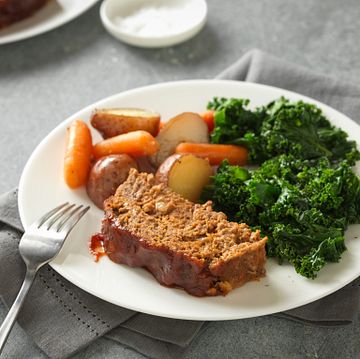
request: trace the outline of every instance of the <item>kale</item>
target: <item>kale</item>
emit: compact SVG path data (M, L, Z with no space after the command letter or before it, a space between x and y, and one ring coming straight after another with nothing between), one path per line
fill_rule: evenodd
M237 99L215 98L208 104L208 108L215 110L215 127L211 137L212 143L226 143L245 146L249 151L249 163L260 164L266 160L282 154L292 154L298 158L305 159L311 159L325 156L335 163L346 159L350 164L354 165L356 161L360 159L360 153L357 151L355 141L349 141L345 132L335 127L328 121L319 108L312 104L305 103L302 101L292 102L282 97L266 106L257 108L251 112L249 108L249 100L243 99Z
M261 164L259 168L250 170L236 166L231 166L226 160L221 164L211 184L207 186L202 195L203 200L213 200L214 208L227 214L230 220L248 223L253 228L260 228L263 235L268 235L267 250L268 256L277 258L280 263L287 261L292 264L298 273L309 278L315 278L319 270L328 262L338 262L341 257L341 253L346 249L344 241L344 233L348 225L360 222L360 180L353 171L348 161L336 162L330 161L328 157L324 156L314 159L305 159L299 158L292 154L284 154L268 160Z
M230 165L226 160L221 164L210 185L203 191L202 200L213 200L214 208L227 214L230 220L248 223L253 228L259 228L263 235L268 235L267 250L268 256L277 258L280 263L287 261L292 264L297 272L308 278L315 278L319 270L328 262L338 262L345 248L344 233L350 223L360 223L360 181L351 168L360 157L354 141L349 141L346 132L332 125L319 108L314 105L302 101L292 102L282 97L265 106L250 110L249 100L243 99L214 98L207 106L215 111L215 127L211 137L212 143L226 143L245 146L249 152L249 162L260 166L252 170Z
M202 199L205 201L209 199L213 202L214 209L225 212L230 220L235 221L239 219L238 212L241 206L241 212L245 214L241 221L248 223L254 223L257 214L257 210L256 206L248 201L248 195L246 191L246 182L250 177L250 173L247 169L236 166L230 166L227 161L224 161L219 167L216 175L214 176L211 184L205 187L202 194Z

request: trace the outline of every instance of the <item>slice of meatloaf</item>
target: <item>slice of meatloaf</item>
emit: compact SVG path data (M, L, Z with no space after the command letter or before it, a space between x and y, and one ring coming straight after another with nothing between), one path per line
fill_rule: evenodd
M162 285L183 287L188 293L197 296L206 296L225 295L234 288L252 280L256 280L265 275L265 248L266 238L261 239L258 231L252 232L246 224L228 222L224 213L212 211L211 201L202 205L193 203L183 198L162 184L156 184L153 174L139 173L133 168L126 181L119 187L114 195L105 201L105 217L102 223L105 251L112 261L135 267L143 267L150 271Z

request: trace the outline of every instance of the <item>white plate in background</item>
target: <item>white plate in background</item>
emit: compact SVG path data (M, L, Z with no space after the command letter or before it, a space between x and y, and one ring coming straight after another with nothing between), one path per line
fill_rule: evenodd
M31 16L18 22L16 22L7 27L0 29L0 45L3 44L14 42L35 36L51 30L64 24L79 16L86 11L99 0L49 0L49 2L43 7L37 11Z
M56 271L74 284L100 298L120 306L147 313L172 318L198 320L227 320L261 316L294 308L309 303L332 293L352 281L360 275L360 237L360 225L351 225L346 234L346 243L348 250L343 253L340 263L330 263L321 270L316 280L307 279L295 273L291 265L278 265L275 260L269 259L266 264L267 276L258 282L252 282L234 290L225 297L211 297L199 298L191 296L181 289L168 288L160 285L149 272L140 268L133 268L113 263L105 256L96 264L88 250L88 243L91 235L100 230L100 222L103 214L87 197L85 189L71 190L64 184L62 170L66 128L74 119L82 118L87 122L93 109L107 107L133 107L151 109L160 113L163 122L182 111L205 111L207 102L215 96L250 98L252 107L266 104L274 99L284 96L292 100L302 100L314 103L320 107L333 124L342 128L359 144L360 126L339 112L321 103L304 96L284 90L259 84L219 80L191 80L166 83L144 87L117 94L93 104L76 113L58 126L39 144L28 161L22 174L19 187L19 209L22 222L25 228L44 213L59 204L67 201L91 206L91 210L70 235L58 257L50 264ZM100 136L93 130L94 141L100 140Z

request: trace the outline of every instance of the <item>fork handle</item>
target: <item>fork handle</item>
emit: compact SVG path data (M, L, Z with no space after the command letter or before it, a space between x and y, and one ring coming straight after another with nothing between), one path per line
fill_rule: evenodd
M2 324L0 328L0 355L2 351L9 334L14 324L20 310L24 302L29 290L31 287L36 275L37 271L32 269L27 269L24 281L18 294L12 306Z

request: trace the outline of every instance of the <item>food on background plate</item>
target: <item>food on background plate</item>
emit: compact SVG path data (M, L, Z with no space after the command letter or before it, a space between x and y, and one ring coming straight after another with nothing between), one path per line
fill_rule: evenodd
M190 294L198 296L208 296L223 295L251 280L257 280L265 275L265 248L266 238L261 238L259 231L252 232L247 225L227 221L225 214L212 211L210 201L202 205L192 203L174 192L163 184L156 184L153 174L139 173L132 168L127 180L117 189L116 194L105 201L105 217L102 223L102 231L105 251L112 261L135 267L143 267L150 271L162 285L182 287Z
M103 209L104 200L114 194L119 185L125 181L131 168L137 168L137 163L133 158L126 154L117 154L103 157L96 161L90 171L86 187L87 193L91 200L101 209Z
M169 157L161 164L156 173L155 178L158 183L163 183L174 191L190 201L197 202L199 199L203 189L210 181L210 177L214 174L208 160L189 154L174 154Z
M96 109L92 114L90 122L92 126L100 132L104 139L116 136L122 134L134 131L141 130L149 132L151 135L156 136L159 130L160 116L158 113L153 112L141 109L127 108L108 108L104 109Z
M90 131L87 125L82 120L77 120L72 122L67 129L64 162L64 177L65 181L70 188L77 188L86 184L91 163L92 149L92 139Z
M142 156L147 156L152 155L159 150L159 145L155 138L148 132L140 130L136 131L130 132L106 139L95 144L93 149L93 153L94 157L98 159L98 158L112 154L120 154L124 153L135 157Z
M156 139L159 144L159 151L150 157L151 161L155 167L159 167L170 155L174 154L176 146L182 142L209 143L208 127L198 114L190 112L185 112L180 114L166 122L156 138Z
M0 29L4 28L12 24L19 21L31 16L48 2L48 0L0 0Z
M224 160L228 160L230 164L237 165L247 165L248 150L244 147L232 145L211 144L197 143L188 143L184 142L179 144L175 149L175 153L180 154L193 154L199 157L206 158L211 165L220 165Z

